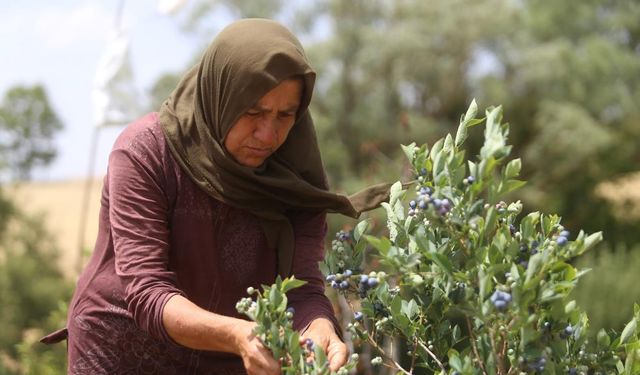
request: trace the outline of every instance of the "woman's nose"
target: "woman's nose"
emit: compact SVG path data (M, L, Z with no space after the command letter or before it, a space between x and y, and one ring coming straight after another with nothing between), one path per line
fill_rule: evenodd
M277 138L277 128L276 119L271 116L264 116L261 120L254 134L257 139L266 146L270 146L274 144Z

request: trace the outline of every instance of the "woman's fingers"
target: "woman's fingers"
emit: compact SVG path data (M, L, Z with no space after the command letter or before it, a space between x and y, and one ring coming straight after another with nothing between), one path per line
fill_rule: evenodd
M249 375L276 375L280 374L281 368L280 364L272 356L272 354L257 338L253 337L247 344L246 348L243 352L242 356L244 365Z

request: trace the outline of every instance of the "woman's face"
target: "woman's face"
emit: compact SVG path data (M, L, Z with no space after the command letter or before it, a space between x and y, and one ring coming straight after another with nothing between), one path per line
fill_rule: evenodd
M302 83L300 79L288 79L283 81L257 101L254 106L241 116L228 132L224 141L224 146L239 164L250 167L258 167L284 143L296 119L296 114L301 101Z

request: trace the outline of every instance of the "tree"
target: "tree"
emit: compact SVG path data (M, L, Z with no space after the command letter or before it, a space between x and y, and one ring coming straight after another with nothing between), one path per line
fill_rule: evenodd
M64 370L64 348L60 347L48 352L34 345L33 338L64 324L64 319L60 313L62 301L67 301L71 293L71 285L64 277L56 262L58 252L40 219L27 215L6 196L0 182L0 333L0 374L62 374ZM15 86L7 92L0 106L0 172L14 179L28 179L33 168L47 165L55 158L56 152L53 143L53 135L62 128L62 124L50 106L44 89L40 84L32 87Z
M7 92L0 106L0 168L0 172L5 171L11 174L13 179L21 179L26 180L30 179L33 168L47 166L56 155L53 137L63 127L61 122L49 103L45 88L39 84L31 87L15 86Z

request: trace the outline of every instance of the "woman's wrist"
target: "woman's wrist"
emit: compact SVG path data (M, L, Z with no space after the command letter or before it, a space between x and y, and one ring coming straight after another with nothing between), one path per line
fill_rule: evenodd
M244 320L212 313L199 307L184 297L176 294L170 298L165 305L163 312L163 324L168 335L177 343L192 349L225 352L239 355L250 339L254 323Z

